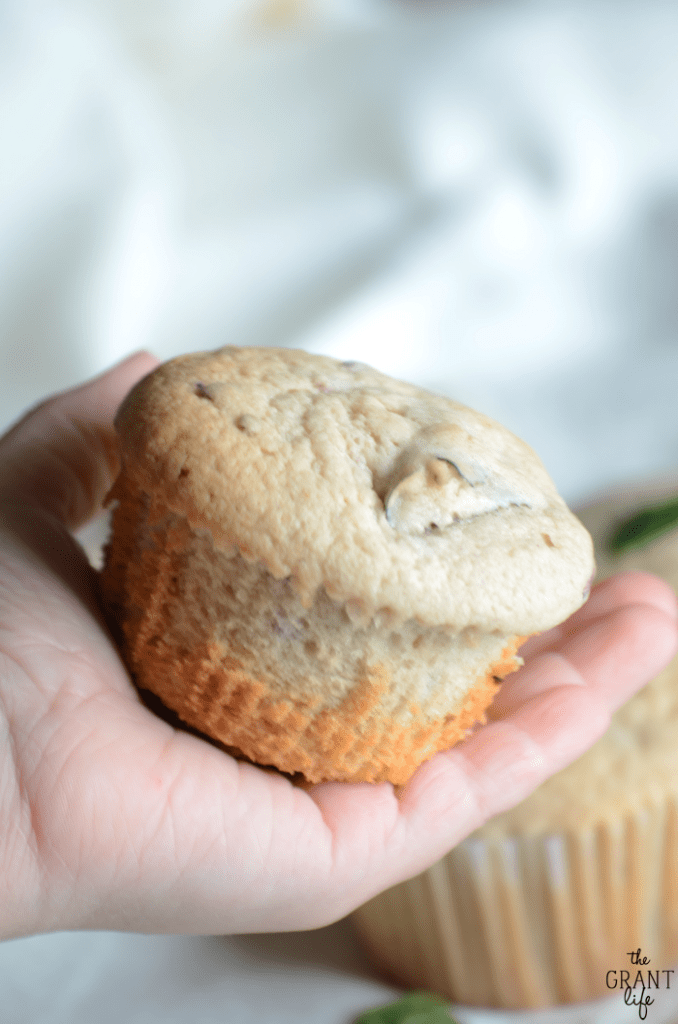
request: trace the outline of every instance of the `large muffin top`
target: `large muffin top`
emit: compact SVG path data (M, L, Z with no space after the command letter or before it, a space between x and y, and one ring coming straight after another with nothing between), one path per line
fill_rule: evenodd
M380 615L394 621L416 618L424 623L528 635L560 622L582 604L593 569L592 545L587 532L567 508L533 450L500 425L454 401L392 379L360 363L337 361L295 350L227 347L213 352L186 355L164 364L134 387L115 417L123 455L119 486L135 486L151 497L151 516L159 518L166 509L184 514L192 525L209 529L217 545L263 563L275 578L289 577L307 606L320 586L359 623Z
M518 806L494 818L474 835L489 837L554 834L570 829L579 830L594 826L601 821L616 821L653 802L664 803L668 795L678 793L678 661L677 655L666 668L616 712L605 735L575 762L548 780ZM611 550L610 541L618 523L642 509L678 494L678 476L624 487L594 501L579 513L594 539L599 579L627 570L650 571L662 577L678 592L678 527L673 527L653 540L618 554Z

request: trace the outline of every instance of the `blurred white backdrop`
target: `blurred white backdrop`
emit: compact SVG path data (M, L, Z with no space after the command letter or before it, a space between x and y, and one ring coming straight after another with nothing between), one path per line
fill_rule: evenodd
M419 0L3 0L0 9L0 426L47 393L81 380L137 347L148 346L161 357L222 344L291 345L363 361L459 398L499 418L536 447L564 493L572 501L623 477L661 470L678 460L678 420L673 388L678 368L678 99L678 6L660 2L454 2Z
M574 502L619 480L677 467L678 449L678 4L656 0L456 0L0 0L0 428L51 391L72 385L143 345L162 357L223 344L286 345L364 361L467 402L503 421L536 448L565 496ZM237 993L245 975L237 943L220 945L217 987L201 989L203 955L196 939L144 939L145 960L135 963L136 938L41 937L0 949L0 1000L4 1021L74 1022L102 1020L188 1021L198 998L201 1022L236 1019L340 1024L392 993L364 976L344 930L321 931L311 945L332 982L331 1003L319 994L317 967L304 953L284 971L287 1004L263 977L242 1006ZM612 1022L632 1019L618 1003L576 1019ZM106 988L112 963L134 980ZM272 965L293 940L279 937L269 960ZM181 987L183 998L164 999L166 985ZM345 954L331 960L339 935Z

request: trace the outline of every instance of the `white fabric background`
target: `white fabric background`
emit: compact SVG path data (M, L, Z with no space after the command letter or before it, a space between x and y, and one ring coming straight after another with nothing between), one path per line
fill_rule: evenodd
M653 0L459 3L423 0L5 0L0 5L0 410L5 423L47 392L79 380L138 346L149 346L161 356L227 343L296 345L365 361L457 396L504 420L537 448L566 496L574 500L617 479L676 463L674 383L678 321L678 94L676 5Z
M432 0L0 0L0 427L52 390L74 384L142 345L163 357L227 343L296 346L362 361L462 399L501 420L536 447L565 496L573 502L622 479L675 468L678 454L678 4L649 0L436 2ZM163 1020L248 1020L232 996L249 976L229 944L204 946L207 940L56 936L0 947L0 1001L2 1021ZM329 930L288 941L305 951L282 970L258 974L262 1005L251 1020L342 1022L391 993L376 981L363 980L348 932ZM350 966L324 981L329 1001L313 1001L318 967L308 960L310 948L331 957L340 936ZM191 1016L192 999L203 998L199 966L208 949L215 1010ZM185 994L168 1001L157 994L171 977ZM288 984L295 1016L276 998L277 986ZM139 962L149 964L150 987L145 990ZM111 964L122 974L119 985L106 979Z

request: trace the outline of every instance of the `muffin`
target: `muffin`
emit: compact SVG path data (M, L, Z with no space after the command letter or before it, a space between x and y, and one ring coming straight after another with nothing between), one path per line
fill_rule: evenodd
M516 652L525 637L560 622L584 602L593 567L591 538L565 505L535 454L507 430L456 402L390 378L366 366L290 350L230 348L189 355L165 363L136 386L116 414L122 468L108 498L115 505L101 580L102 601L137 686L154 694L183 721L248 759L315 782L330 780L405 783L420 763L460 740L483 715L502 678L521 663Z
M655 997L656 982L665 989L668 970L678 961L678 658L616 713L606 734L577 761L547 781L519 806L494 818L424 874L377 897L355 914L355 924L378 962L406 983L432 987L459 1003L515 1008L536 1007L599 998L621 988L625 970L633 983L640 968ZM664 500L678 489L678 479L667 483L621 489L578 513L593 535L600 578L631 568L655 572L678 590L678 503ZM647 960L634 967L630 953L640 949Z

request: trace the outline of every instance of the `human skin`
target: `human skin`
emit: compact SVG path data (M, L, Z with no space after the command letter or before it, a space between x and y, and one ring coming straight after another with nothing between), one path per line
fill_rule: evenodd
M390 785L327 783L302 790L278 774L236 760L196 736L175 729L142 705L105 625L97 602L95 573L71 532L96 514L119 466L112 417L127 391L158 363L149 353L137 353L97 379L42 403L0 440L0 938L54 930L95 928L150 932L234 933L315 928L338 919L379 891L426 868L493 815L519 802L546 778L577 757L604 732L612 712L665 665L678 647L677 601L669 586L647 573L626 573L595 587L587 604L564 624L528 642L521 651L526 665L505 682L485 724L459 745L423 764L400 793Z

